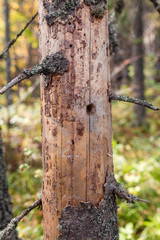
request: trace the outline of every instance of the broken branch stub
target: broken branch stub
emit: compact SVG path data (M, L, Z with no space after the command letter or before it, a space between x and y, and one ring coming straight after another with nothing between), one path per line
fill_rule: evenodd
M160 110L160 108L157 107L153 105L145 100L142 100L137 98L133 98L126 96L119 96L110 94L110 95L109 99L111 100L115 100L127 102L140 105L153 110L156 111Z
M49 55L43 60L41 64L38 64L35 66L30 70L28 70L24 69L22 74L19 75L10 82L3 87L0 91L0 94L2 94L15 85L19 83L23 80L31 77L38 74L44 74L46 80L48 81L48 77L52 76L61 75L65 72L68 71L69 66L69 62L63 55L62 51L58 51L57 53ZM47 85L49 84L44 84Z
M117 182L113 174L111 173L109 173L106 178L106 183L104 184L105 192L105 197L103 198L107 199L110 194L114 194L121 199L124 199L128 202L126 203L130 203L134 204L135 202L136 201L141 202L150 203L149 201L142 199L141 199L134 195L127 192L127 191L121 184Z

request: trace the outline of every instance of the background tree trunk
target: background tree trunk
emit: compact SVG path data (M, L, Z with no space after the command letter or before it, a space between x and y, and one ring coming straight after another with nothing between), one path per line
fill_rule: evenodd
M5 21L5 45L7 46L10 41L10 32L9 15L9 7L8 0L4 0L4 5ZM11 66L10 55L9 50L6 54L5 60L6 62L6 81L7 83L10 82L11 78L10 73ZM12 97L11 90L10 88L7 92L7 105L8 107L11 103L12 105Z
M134 5L136 5L136 10L134 18L133 29L134 39L133 52L134 56L139 56L140 58L136 61L134 63L134 97L137 98L144 100L145 99L144 94L144 75L143 71L144 67L144 57L143 38L143 0L137 0ZM144 107L139 105L135 105L134 107L134 111L135 111L137 123L138 125L142 125L143 122L145 117L145 109Z
M0 130L0 231L4 229L11 220L13 218L12 211L12 206L9 193L8 190L8 185L6 175L6 168L4 160L3 144L2 143L1 128ZM16 240L18 239L16 230L15 232L14 230L11 235L6 239L9 240Z
M63 56L69 60L69 70L63 74L53 77L47 85L45 78L41 77L42 130L43 174L43 188L42 195L43 209L44 239L69 239L80 240L85 238L114 240L112 239L119 239L113 235L118 233L116 232L112 234L111 227L104 223L109 215L106 217L107 206L105 206L105 211L100 203L104 196L104 185L107 171L113 173L112 145L111 112L109 98L110 83L109 74L108 27L107 16L106 11L101 18L97 18L91 15L91 8L94 15L99 14L98 9L105 10L106 1L98 1L98 5L91 6L91 1L52 1L52 3L45 1L39 0L39 26L40 30L39 39L39 45L41 61L48 55L62 51ZM109 235L101 236L101 230L104 226L109 228ZM86 216L94 222L89 228ZM94 227L97 223L99 214L101 219L98 228ZM81 202L91 202L91 204L79 204ZM91 213L89 209L94 209L94 214ZM70 9L65 6L70 3ZM81 221L76 225L75 221ZM65 16L62 15L65 10ZM60 14L56 16L57 11ZM117 225L117 217L115 221Z
M155 53L154 53L156 58L155 61L155 73L154 78L156 82L160 82L160 27L157 27L156 29L155 44Z

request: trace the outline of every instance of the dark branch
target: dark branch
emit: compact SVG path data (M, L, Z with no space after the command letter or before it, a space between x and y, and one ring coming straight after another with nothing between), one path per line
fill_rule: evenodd
M160 2L159 4L157 0L150 0L150 2L152 2L157 11L160 13Z
M144 100L139 99L137 98L133 98L126 96L119 96L113 95L111 94L109 99L112 100L116 100L120 101L129 102L135 104L141 105L147 108L151 109L155 111L160 110L160 108L157 107L152 105L152 104Z
M5 54L9 49L16 41L22 34L30 24L36 17L38 15L38 11L26 24L24 28L18 33L16 37L9 42L7 47L6 48L0 55L0 59L2 59L3 58Z
M20 221L22 219L32 210L38 206L39 206L43 203L42 202L41 198L40 198L36 201L26 209L18 216L12 219L11 221L4 230L0 232L0 240L4 240L10 235L12 231L16 229L17 225Z

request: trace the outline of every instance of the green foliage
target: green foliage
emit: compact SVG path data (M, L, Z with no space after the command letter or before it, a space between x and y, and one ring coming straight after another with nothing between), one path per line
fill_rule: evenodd
M42 177L42 168L41 149L41 142L40 107L40 100L38 99L31 105L25 103L18 105L13 104L9 107L10 117L10 130L9 133L6 124L8 116L8 112L6 108L3 107L1 110L1 123L3 134L3 138L5 149L5 157L7 161L8 179L9 187L13 205L13 212L14 216L18 215L36 200L40 197L41 193ZM19 223L17 228L20 238L27 239L36 240L42 239L43 234L42 225L42 212L38 209L34 209Z
M43 174L37 174L38 168L37 170L31 167L31 165L27 164L22 164L24 165L20 165L18 170L13 173L8 174L8 179L10 188L10 192L12 197L13 206L13 212L15 216L19 214L36 200L40 197L41 193L42 175ZM43 234L42 225L42 214L41 210L37 209L34 209L19 223L17 228L19 235L20 238L27 239L35 239L37 240L42 239ZM39 171L42 173L41 169Z
M120 208L119 211L120 236L120 240L126 240L130 239L135 240L141 240L160 239L160 215L159 211L160 207L159 201L160 189L160 154L159 149L160 145L159 126L160 128L159 116L159 112L152 112L151 110L147 110L147 122L141 127L134 126L133 104L118 102L114 103L112 108L113 112L113 139L114 161L115 171L118 181L122 183L129 192L138 196L151 202L148 204L139 202L134 205L127 204L126 202L122 202L118 200ZM148 86L146 93L148 100L152 101L153 104L158 105L158 98L153 99L152 96L155 96L158 91L160 84L153 83L152 88Z

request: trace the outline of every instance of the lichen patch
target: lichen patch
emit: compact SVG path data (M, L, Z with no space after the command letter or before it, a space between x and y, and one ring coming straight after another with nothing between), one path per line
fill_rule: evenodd
M46 0L43 0L43 4L47 12L46 16L45 17L46 20L48 25L50 26L54 24L56 22L58 22L62 24L66 24L69 20L70 21L74 20L76 15L75 11L76 9L79 5L79 0L52 0L52 2L51 3Z
M106 10L107 4L107 0L84 0L84 3L88 6L90 6L91 10L91 15L95 17L96 18L102 18L104 15Z

